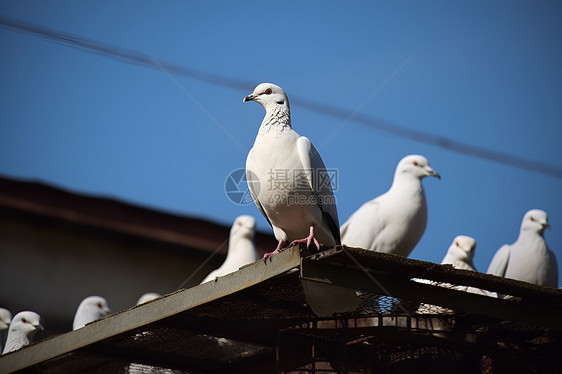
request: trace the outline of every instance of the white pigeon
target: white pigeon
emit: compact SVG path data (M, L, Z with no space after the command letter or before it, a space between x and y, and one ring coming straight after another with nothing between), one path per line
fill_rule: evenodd
M108 304L105 298L98 296L89 296L82 300L82 301L78 307L74 317L73 326L73 330L75 330L84 327L86 324L106 316L112 312L108 306Z
M462 235L458 235L453 240L441 264L449 264L458 269L473 271L477 271L473 263L473 261L476 245L476 240L470 236ZM434 282L421 279L416 281L422 283L426 283L452 289L493 297L497 297L496 293L470 286L454 285L447 283ZM417 311L418 314L446 314L454 312L450 309L425 303L420 305Z
M208 274L201 283L204 283L213 280L218 277L237 271L242 266L254 262L259 259L259 257L254 242L256 223L254 217L247 215L243 215L236 218L231 228L228 247L227 256L223 264L217 269Z
M12 316L11 312L9 310L4 308L0 308L0 331L8 329L9 326L11 322Z
M268 83L262 83L256 87L253 93L245 97L243 101L255 101L264 107L266 114L259 129L253 148L249 152L246 163L246 170L249 189L258 208L273 228L275 237L279 242L277 249L265 257L279 252L288 242L306 242L309 246L313 241L318 246L317 238L323 245L332 246L340 243L338 218L335 200L329 178L322 179L328 175L325 166L320 156L308 138L301 136L293 130L291 126L289 102L285 92L278 86Z
M8 329L12 319L12 315L10 311L9 310L4 308L0 308L0 354L2 351L2 345L4 334L4 332Z
M149 301L157 298L161 296L159 293L150 292L143 294L138 300L136 304L137 305L139 305L145 303Z
M476 245L476 240L469 236L463 235L459 235L454 238L441 264L451 264L454 268L478 272L473 263ZM483 295L491 297L497 297L497 293L469 286L455 286L451 288L459 290Z
M395 173L393 183L387 192L364 204L355 212L351 215L347 222L341 227L342 243L349 246L396 254L406 257L409 255L421 238L425 230L427 222L427 207L425 195L421 180L428 175L440 179L440 175L430 167L426 158L420 155L410 155L405 157L398 163Z
M34 336L38 330L43 330L43 325L42 327L40 317L37 313L30 311L22 311L15 315L10 325L5 347L2 353L3 354L17 350L24 346L31 344Z
M266 258L278 253L288 244L305 243L309 246L313 241L318 249L321 243L328 246L340 244L339 224L336 204L327 170L319 154L308 138L301 136L292 129L290 115L289 99L281 87L268 83L262 83L257 86L252 93L244 98L244 102L254 101L260 104L266 112L254 144L248 155L246 163L246 174L250 192L258 208L273 228L274 234L279 243L274 251L265 255ZM304 281L303 286L310 306L317 315L330 315L337 312L354 311L359 304L355 291L346 288Z
M459 235L454 238L441 264L449 264L458 269L470 270L471 271L476 271L473 261L476 244L476 240L469 236Z
M508 245L503 245L495 254L491 261L487 273L495 275L505 277L545 286L558 288L558 272L556 259L554 253L550 251L543 235L545 227L550 230L547 213L544 210L534 209L528 211L524 216L522 221L519 235L515 243Z

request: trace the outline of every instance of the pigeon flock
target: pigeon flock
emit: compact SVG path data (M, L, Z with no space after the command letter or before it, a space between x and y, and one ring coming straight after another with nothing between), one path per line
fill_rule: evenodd
M364 204L338 230L339 222L333 191L327 177L327 170L320 156L308 138L299 135L292 129L288 97L280 86L269 83L261 83L243 100L258 102L266 111L253 147L249 152L246 163L246 175L250 191L256 205L271 226L279 245L274 251L266 254L266 258L278 253L289 244L306 243L308 248L312 243L320 250L320 244L327 246L342 244L407 257L422 237L427 224L427 204L422 183L423 177L430 176L440 179L440 175L430 167L427 159L420 155L408 155L398 163L392 185L387 192ZM488 273L557 288L558 280L556 259L544 240L543 234L544 228L549 228L546 213L540 210L531 210L525 215L519 238L513 245L502 247L491 262ZM353 311L357 306L357 299L353 290L332 286L303 282L303 286L311 307L319 316L326 316L338 312ZM443 261L461 269L476 271L472 262L476 240L466 236L457 236ZM498 296L483 290L466 287L464 291L483 294L489 296Z
M420 155L409 155L400 160L396 168L392 185L387 192L363 204L340 228L336 204L328 172L320 155L309 139L296 133L292 127L288 97L281 87L270 83L261 83L243 101L255 101L265 109L266 113L246 162L246 175L249 189L256 206L271 226L278 245L272 252L264 254L266 259L297 243L306 243L307 247L314 245L319 251L322 245L328 247L341 244L408 257L421 238L427 225L427 205L422 179L428 176L440 179L440 175L430 167L427 159ZM533 208L524 214L518 239L512 244L502 246L495 254L486 273L551 287L558 287L558 273L555 255L548 247L543 235L545 229L549 229L547 212ZM201 283L209 282L238 270L243 266L259 259L254 242L256 222L253 216L244 215L236 218L230 232L227 257L221 266L207 275ZM40 316L32 311L20 311L13 318L9 310L0 307L0 350L3 354L17 350L31 343L36 332L43 329ZM351 289L302 280L302 284L311 308L318 316L328 316L337 313L354 311L358 305L357 293ZM442 262L459 269L476 271L473 262L476 240L470 236L460 235L454 238ZM77 309L73 324L74 331L111 313L106 300L98 295L84 298ZM470 287L450 286L458 290L494 297L499 295ZM137 305L161 297L156 293L146 293L139 298Z

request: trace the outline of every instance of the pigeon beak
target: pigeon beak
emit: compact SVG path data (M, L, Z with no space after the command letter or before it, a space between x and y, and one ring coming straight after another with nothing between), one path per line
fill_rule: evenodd
M37 330L44 331L44 329L42 325L40 324L36 324L38 325L34 325L35 329Z
M550 224L546 223L543 223L543 227L549 230L550 231L551 231L551 227Z
M440 174L436 172L436 171L429 167L427 168L428 176L430 176L435 177L440 180L441 178Z
M243 99L243 102L252 101L254 100L256 96L252 94L251 94L247 96Z

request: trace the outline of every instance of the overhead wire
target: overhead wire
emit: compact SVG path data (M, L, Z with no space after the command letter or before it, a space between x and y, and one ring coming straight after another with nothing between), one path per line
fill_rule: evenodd
M111 58L120 62L161 70L162 66L171 73L211 84L247 92L253 89L256 84L247 81L194 69L156 59L150 55L94 40L5 17L0 15L0 28L36 36L49 40L53 42L85 52ZM418 142L428 144L454 152L494 162L529 171L540 173L562 179L562 169L553 165L455 140L450 138L403 126L368 115L355 112L351 121L384 131L388 134ZM352 111L293 95L291 104L313 112L347 121Z

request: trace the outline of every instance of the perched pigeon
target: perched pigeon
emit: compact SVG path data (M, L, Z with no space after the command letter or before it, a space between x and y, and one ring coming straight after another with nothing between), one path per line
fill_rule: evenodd
M101 318L111 313L112 313L108 306L107 301L103 297L97 296L89 296L82 300L76 312L73 323L73 330L75 330L85 326L86 324Z
M470 236L458 235L453 240L441 264L449 264L458 269L473 271L477 271L474 266L473 261L476 244L476 240ZM470 286L458 285L454 285L447 283L434 282L421 279L416 279L421 283L426 283L452 289L493 297L497 297L496 293ZM453 312L452 310L438 306L423 303L418 307L417 314L448 314Z
M320 243L329 246L340 244L339 222L336 205L329 176L321 157L308 138L300 136L291 127L289 100L282 88L270 83L262 83L255 88L252 94L245 97L243 102L254 101L262 105L266 112L254 144L248 155L246 163L246 172L249 189L258 208L273 228L274 234L279 243L276 250L264 256L269 257L279 252L288 243L314 243L319 249ZM354 311L359 303L354 290L311 282L302 282L309 302L314 312L320 315L330 315L336 312Z
M144 294L138 299L136 306L137 305L139 305L145 303L149 301L157 298L161 296L159 293L149 292Z
M476 240L469 236L459 235L454 238L441 264L449 264L458 269L477 271L473 263L473 261L476 245ZM491 297L497 297L497 293L469 286L457 286L459 285L451 287L451 288L472 293L484 295Z
M236 218L230 231L228 250L227 256L223 264L217 269L208 274L201 283L211 281L217 277L225 275L238 270L242 266L258 260L258 254L254 242L256 222L252 216L247 215L243 215Z
M7 330L11 322L12 316L11 312L7 309L3 308L0 308L0 331Z
M456 268L467 270L476 271L473 263L474 253L476 245L476 240L469 236L459 235L454 238L441 264L449 264Z
M440 175L430 167L426 158L420 155L410 155L405 157L398 163L392 185L387 192L364 204L355 212L341 228L342 243L349 246L396 254L407 257L421 238L425 230L427 222L427 208L425 195L421 180L428 175L440 179Z
M279 252L287 242L306 242L308 246L313 242L318 246L318 240L323 244L332 246L340 243L337 210L330 180L325 178L327 173L322 159L308 138L300 136L291 128L289 101L284 91L278 86L268 83L262 83L256 87L253 93L245 97L244 101L255 101L262 105L266 112L254 144L247 157L246 170L250 192L259 209L272 226L276 238L279 242L277 249L265 257Z
M523 218L518 239L512 245L503 245L495 254L488 268L488 274L506 277L550 287L558 288L558 272L556 259L554 253L550 251L546 242L543 236L544 228L550 229L547 213L544 210L534 209L527 211Z
M12 317L11 313L8 309L2 308L0 308L0 352L2 352L2 344L4 336L4 332L8 329L11 322Z
M24 311L16 314L12 320L10 325L5 347L3 351L3 354L17 350L26 345L30 345L37 330L44 330L40 322L40 317L37 313L30 311Z

